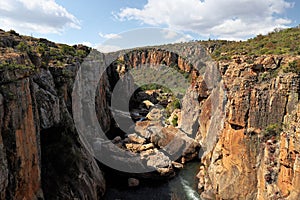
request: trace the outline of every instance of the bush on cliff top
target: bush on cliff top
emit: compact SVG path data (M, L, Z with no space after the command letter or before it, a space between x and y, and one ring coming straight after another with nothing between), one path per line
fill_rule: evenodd
M259 35L253 38L246 41L234 41L218 40L200 41L206 46L215 46L212 56L217 60L231 59L231 56L237 54L259 55L266 54L272 54L279 55L283 54L292 55L300 55L300 30L299 26L294 28L282 29L276 29L272 32L266 35Z
M41 58L42 66L47 67L50 63L55 67L58 62L62 64L58 66L65 66L65 64L70 64L80 62L82 62L85 57L91 52L91 48L87 47L83 45L77 45L71 46L64 44L55 44L55 43L42 38L39 39L28 36L24 36L20 35L13 30L6 32L2 30L0 33L0 47L2 51L2 54L5 54L9 48L11 48L10 52L16 54L27 54L30 59L34 57L36 59ZM12 59L8 58L8 59L5 58L0 61L5 62ZM1 65L2 68L7 66ZM13 65L8 66L13 68ZM14 65L17 67L21 67Z
M286 73L290 72L300 74L300 60L296 60L291 62L283 69L283 72Z

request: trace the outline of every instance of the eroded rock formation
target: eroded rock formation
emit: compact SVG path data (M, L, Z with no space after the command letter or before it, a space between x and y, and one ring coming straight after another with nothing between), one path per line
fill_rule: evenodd
M25 45L22 37L14 33L1 32L0 59L1 63L0 72L0 176L0 199L77 199L98 199L103 196L105 189L105 183L102 173L95 160L82 145L77 134L72 117L71 93L73 86L73 81L79 66L79 61L71 61L63 67L55 66L56 61L34 51L19 51L14 49L19 44ZM31 38L34 45L49 41ZM102 105L102 101L98 101L99 109ZM58 48L55 44L51 43L54 47L54 51ZM105 93L105 87L103 87L100 92ZM107 115L103 111L101 115ZM106 126L110 123L106 121Z
M295 74L290 73L277 76L272 69L276 67L274 63L274 56L269 56L254 58L246 56L237 56L231 61L218 63L221 69L225 69L222 77L226 87L228 100L226 104L226 118L224 129L220 132L215 147L202 158L203 165L198 175L200 179L199 188L203 191L202 196L209 199L295 199L298 194L294 188L299 187L297 181L297 160L298 148L294 145L292 151L293 157L288 164L284 162L289 148L289 144L294 144L294 139L285 139L288 138L295 138L297 133L296 128L291 130L292 120L296 120L297 105L299 101L299 76ZM271 131L270 126L281 126L283 123L283 132L278 131L271 136L267 133ZM282 64L286 64L291 60L296 58L282 57ZM254 66L260 65L266 72L258 72ZM200 129L198 134L205 135L208 133ZM201 127L202 123L206 121L204 116L199 122ZM291 119L291 115L296 118Z
M277 56L273 55L257 56L237 55L226 61L214 62L207 59L204 63L206 70L195 69L191 64L188 68L167 52L153 51L132 52L128 55L121 57L125 71L127 66L135 67L144 64L158 65L159 63L178 66L180 70L192 73L191 85L182 101L181 120L180 128L187 134L194 135L203 148L202 161L202 166L198 175L199 181L199 188L202 193L202 197L208 199L297 199L298 191L295 187L299 187L297 180L297 157L299 150L295 141L286 136L287 124L292 123L286 119L295 112L296 106L299 102L299 76L294 73L287 73L284 69L293 61L300 58L296 56ZM141 134L147 134L147 125L143 127L148 122L140 122ZM297 132L296 127L290 133L295 139ZM279 130L271 130L271 126L280 127ZM284 132L280 133L282 127ZM214 72L215 68L219 72ZM216 81L220 77L221 81Z
M256 56L237 55L226 61L212 62L201 48L194 48L189 44L181 44L166 49L166 47L131 50L118 58L117 62L98 83L95 106L100 124L106 132L114 123L109 109L112 90L117 81L122 80L124 85L132 83L123 77L130 67L136 67L140 65L167 65L190 75L191 84L182 102L180 122L177 127L162 127L154 122L138 122L135 131L144 137L142 138L134 134L129 136L125 146L133 151L152 150L154 144L163 148L174 136L194 137L202 147L202 165L198 177L202 197L206 199L296 199L300 196L299 121L299 75L292 73L283 73L281 67L298 58L294 56ZM105 190L105 182L101 171L94 158L82 143L74 125L72 107L77 106L71 99L74 80L81 61L76 54L89 53L89 49L82 46L70 47L58 45L42 39L31 39L27 45L46 47L42 43L51 48L44 51L29 51L21 37L14 33L1 32L0 76L0 199L56 199L101 199ZM195 157L195 149L189 149L185 157ZM159 159L149 159L150 165L160 164ZM180 163L173 163L166 158L168 164L181 167ZM117 145L123 140L115 137L114 143ZM153 143L146 145L145 138ZM51 53L63 53L54 57ZM149 135L149 129L155 134ZM90 77L96 74L85 74ZM107 60L108 64L114 60ZM84 106L91 106L87 102Z

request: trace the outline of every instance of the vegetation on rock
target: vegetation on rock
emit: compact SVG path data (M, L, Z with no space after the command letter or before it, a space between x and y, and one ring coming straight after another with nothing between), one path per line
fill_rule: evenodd
M266 35L259 35L253 38L246 41L237 41L217 40L199 41L202 43L209 48L209 47L213 48L212 54L215 59L220 60L230 60L232 56L236 54L259 55L269 54L280 55L300 55L300 27L294 27L296 28L280 29L276 29L272 32Z
M69 64L80 62L89 54L91 48L81 45L77 45L71 46L64 44L56 44L45 39L41 38L39 39L28 36L22 36L12 30L6 32L0 29L0 68L11 69L18 69L33 68L33 65L38 68L41 67L63 67Z

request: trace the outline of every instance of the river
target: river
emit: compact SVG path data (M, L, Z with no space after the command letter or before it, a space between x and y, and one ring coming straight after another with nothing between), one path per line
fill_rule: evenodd
M167 181L155 180L149 181L141 180L140 185L135 188L131 188L127 187L127 178L109 176L108 186L106 194L104 198L106 200L200 200L200 197L197 191L197 181L196 176L199 170L200 165L200 161L193 161L185 164L184 168L179 171L176 176L171 179Z

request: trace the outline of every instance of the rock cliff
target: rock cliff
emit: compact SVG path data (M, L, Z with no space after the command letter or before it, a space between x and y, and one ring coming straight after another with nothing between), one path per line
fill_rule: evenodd
M57 58L58 53L51 55L51 53L64 49L44 39L25 39L14 32L1 32L0 43L0 78L0 186L0 199L97 199L103 196L105 189L105 183L102 173L93 157L83 147L76 132L72 116L71 94L73 86L73 82L80 63L80 56L72 56L65 54L61 54L61 58ZM88 53L89 49L82 49L81 53ZM105 87L99 91L105 93ZM80 47L71 49L77 51ZM102 107L102 100L98 105ZM111 122L106 122L106 127ZM107 115L103 111L101 115ZM37 45L41 49L36 49Z
M162 128L157 134L161 137L155 142L159 146L164 146L170 138L175 138L176 133L195 138L202 148L200 154L202 165L197 176L199 180L199 189L204 199L283 199L292 200L298 198L300 185L299 130L300 111L299 100L300 82L299 75L288 69L290 63L299 60L299 56L284 56L268 55L264 56L234 55L230 59L213 62L198 43L185 43L166 46L128 50L118 57L98 83L94 106L102 129L107 132L115 125L110 110L111 91L120 79L125 87L127 83L130 87L125 93L132 91L132 83L122 76L131 68L135 68L141 65L166 65L179 71L191 83L181 103L181 110L175 112L182 113L177 127ZM25 38L14 32L0 32L0 199L101 199L105 191L105 182L102 172L95 159L85 147L75 127L73 109L80 105L72 101L72 93L75 76L84 58L90 53L90 49L80 45L71 47L66 45L52 43L44 39ZM146 148L144 139L133 134L126 139L135 141L127 144L128 149ZM148 122L139 122L137 133L148 135ZM195 147L191 152L195 158ZM108 65L114 60L107 59ZM86 102L85 107L92 106ZM98 53L100 57L105 55ZM123 140L119 138L117 143Z
M263 55L259 56L235 55L227 60L215 62L202 58L200 66L188 57L184 59L173 52L178 52L175 44L166 51L162 49L138 50L130 52L119 58L120 63L116 67L120 74L125 73L129 67L137 67L141 65L151 65L156 66L162 64L177 68L183 73L192 73L191 84L182 101L180 129L189 135L193 135L202 146L203 153L200 154L202 163L198 176L199 180L199 189L204 199L297 199L298 191L297 173L298 152L297 139L285 139L289 138L296 138L297 132L297 123L296 114L299 101L300 82L299 75L288 70L290 63L299 60L299 56L293 56ZM195 47L190 46L185 49L183 44L180 48L187 52L195 52ZM290 123L294 123L292 130ZM217 72L213 71L218 68Z
M217 141L213 149L202 157L203 164L198 175L199 181L199 188L203 191L202 196L206 199L297 199L298 192L294 188L299 187L297 180L297 161L298 147L295 145L297 132L295 126L297 119L296 114L298 110L297 105L299 102L299 75L291 73L281 73L275 61L279 57L270 55L270 56L253 57L247 56L235 56L229 61L224 61L218 63L227 92L227 97L225 121L223 130L220 131ZM284 56L280 58L282 62L281 67L298 58L294 57ZM207 132L200 129L198 134L206 136ZM200 128L205 120L205 115L199 122ZM287 163L287 154L294 155ZM290 128L294 124L293 129Z

